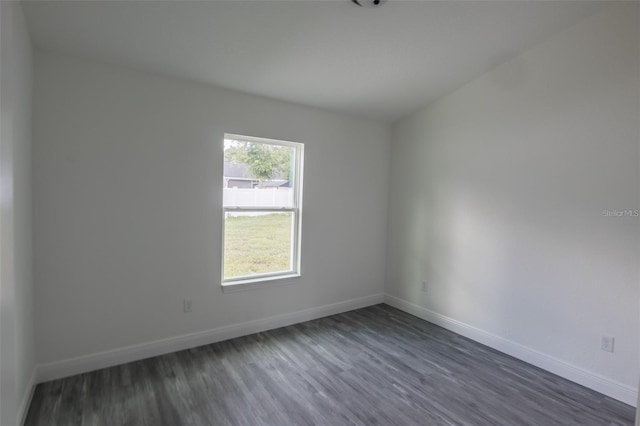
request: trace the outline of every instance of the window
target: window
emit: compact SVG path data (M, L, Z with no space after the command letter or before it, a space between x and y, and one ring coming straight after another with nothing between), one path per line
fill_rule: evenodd
M223 249L222 286L300 275L300 237L302 185L303 144L267 139L225 134L224 144L223 233Z

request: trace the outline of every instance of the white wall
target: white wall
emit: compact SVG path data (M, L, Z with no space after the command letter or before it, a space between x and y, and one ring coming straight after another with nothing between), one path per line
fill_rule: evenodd
M34 213L38 362L46 364L119 348L364 297L383 294L390 126L178 80L37 52L35 72L34 125ZM222 199L223 136L225 132L305 143L304 205L302 239L302 277L288 285L234 293L222 293L220 284ZM183 298L193 299L193 313L182 313Z
M32 388L32 378L35 362L33 291L31 272L30 154L31 144L31 82L32 54L30 42L20 4L15 2L1 1L0 6L1 24L0 90L1 137L0 142L0 372L1 377L0 392L0 425L17 425L25 411Z
M601 209L639 209L640 73L638 4L616 4L491 71L396 125L393 132L388 255L386 292L392 296L450 324L469 325L466 330L499 342L510 341L543 354L538 357L560 366L564 361L591 375L593 381L603 380L601 389L620 389L629 403L634 405L639 369L639 245L637 217L603 218ZM600 351L601 335L615 336L615 353ZM429 283L427 293L420 290L423 278Z

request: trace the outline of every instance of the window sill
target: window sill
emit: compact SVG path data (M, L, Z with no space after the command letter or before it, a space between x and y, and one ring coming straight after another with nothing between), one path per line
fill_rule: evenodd
M221 285L223 293L231 293L250 290L287 285L293 284L295 282L291 278L297 278L301 276L299 273L292 273L290 274L265 277L250 278L243 280L228 282L223 282Z

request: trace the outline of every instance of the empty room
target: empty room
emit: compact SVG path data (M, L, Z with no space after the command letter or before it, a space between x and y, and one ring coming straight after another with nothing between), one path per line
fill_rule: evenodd
M0 0L0 426L420 425L431 426L640 426L637 414L640 373L640 1L284 0L57 1Z

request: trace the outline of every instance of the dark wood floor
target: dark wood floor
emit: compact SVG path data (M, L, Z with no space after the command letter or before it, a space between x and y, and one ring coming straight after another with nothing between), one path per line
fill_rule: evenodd
M633 408L524 363L386 305L379 305L309 322L42 384L37 387L25 425L147 425L151 426L208 425L525 425L545 426L562 425L633 425Z

